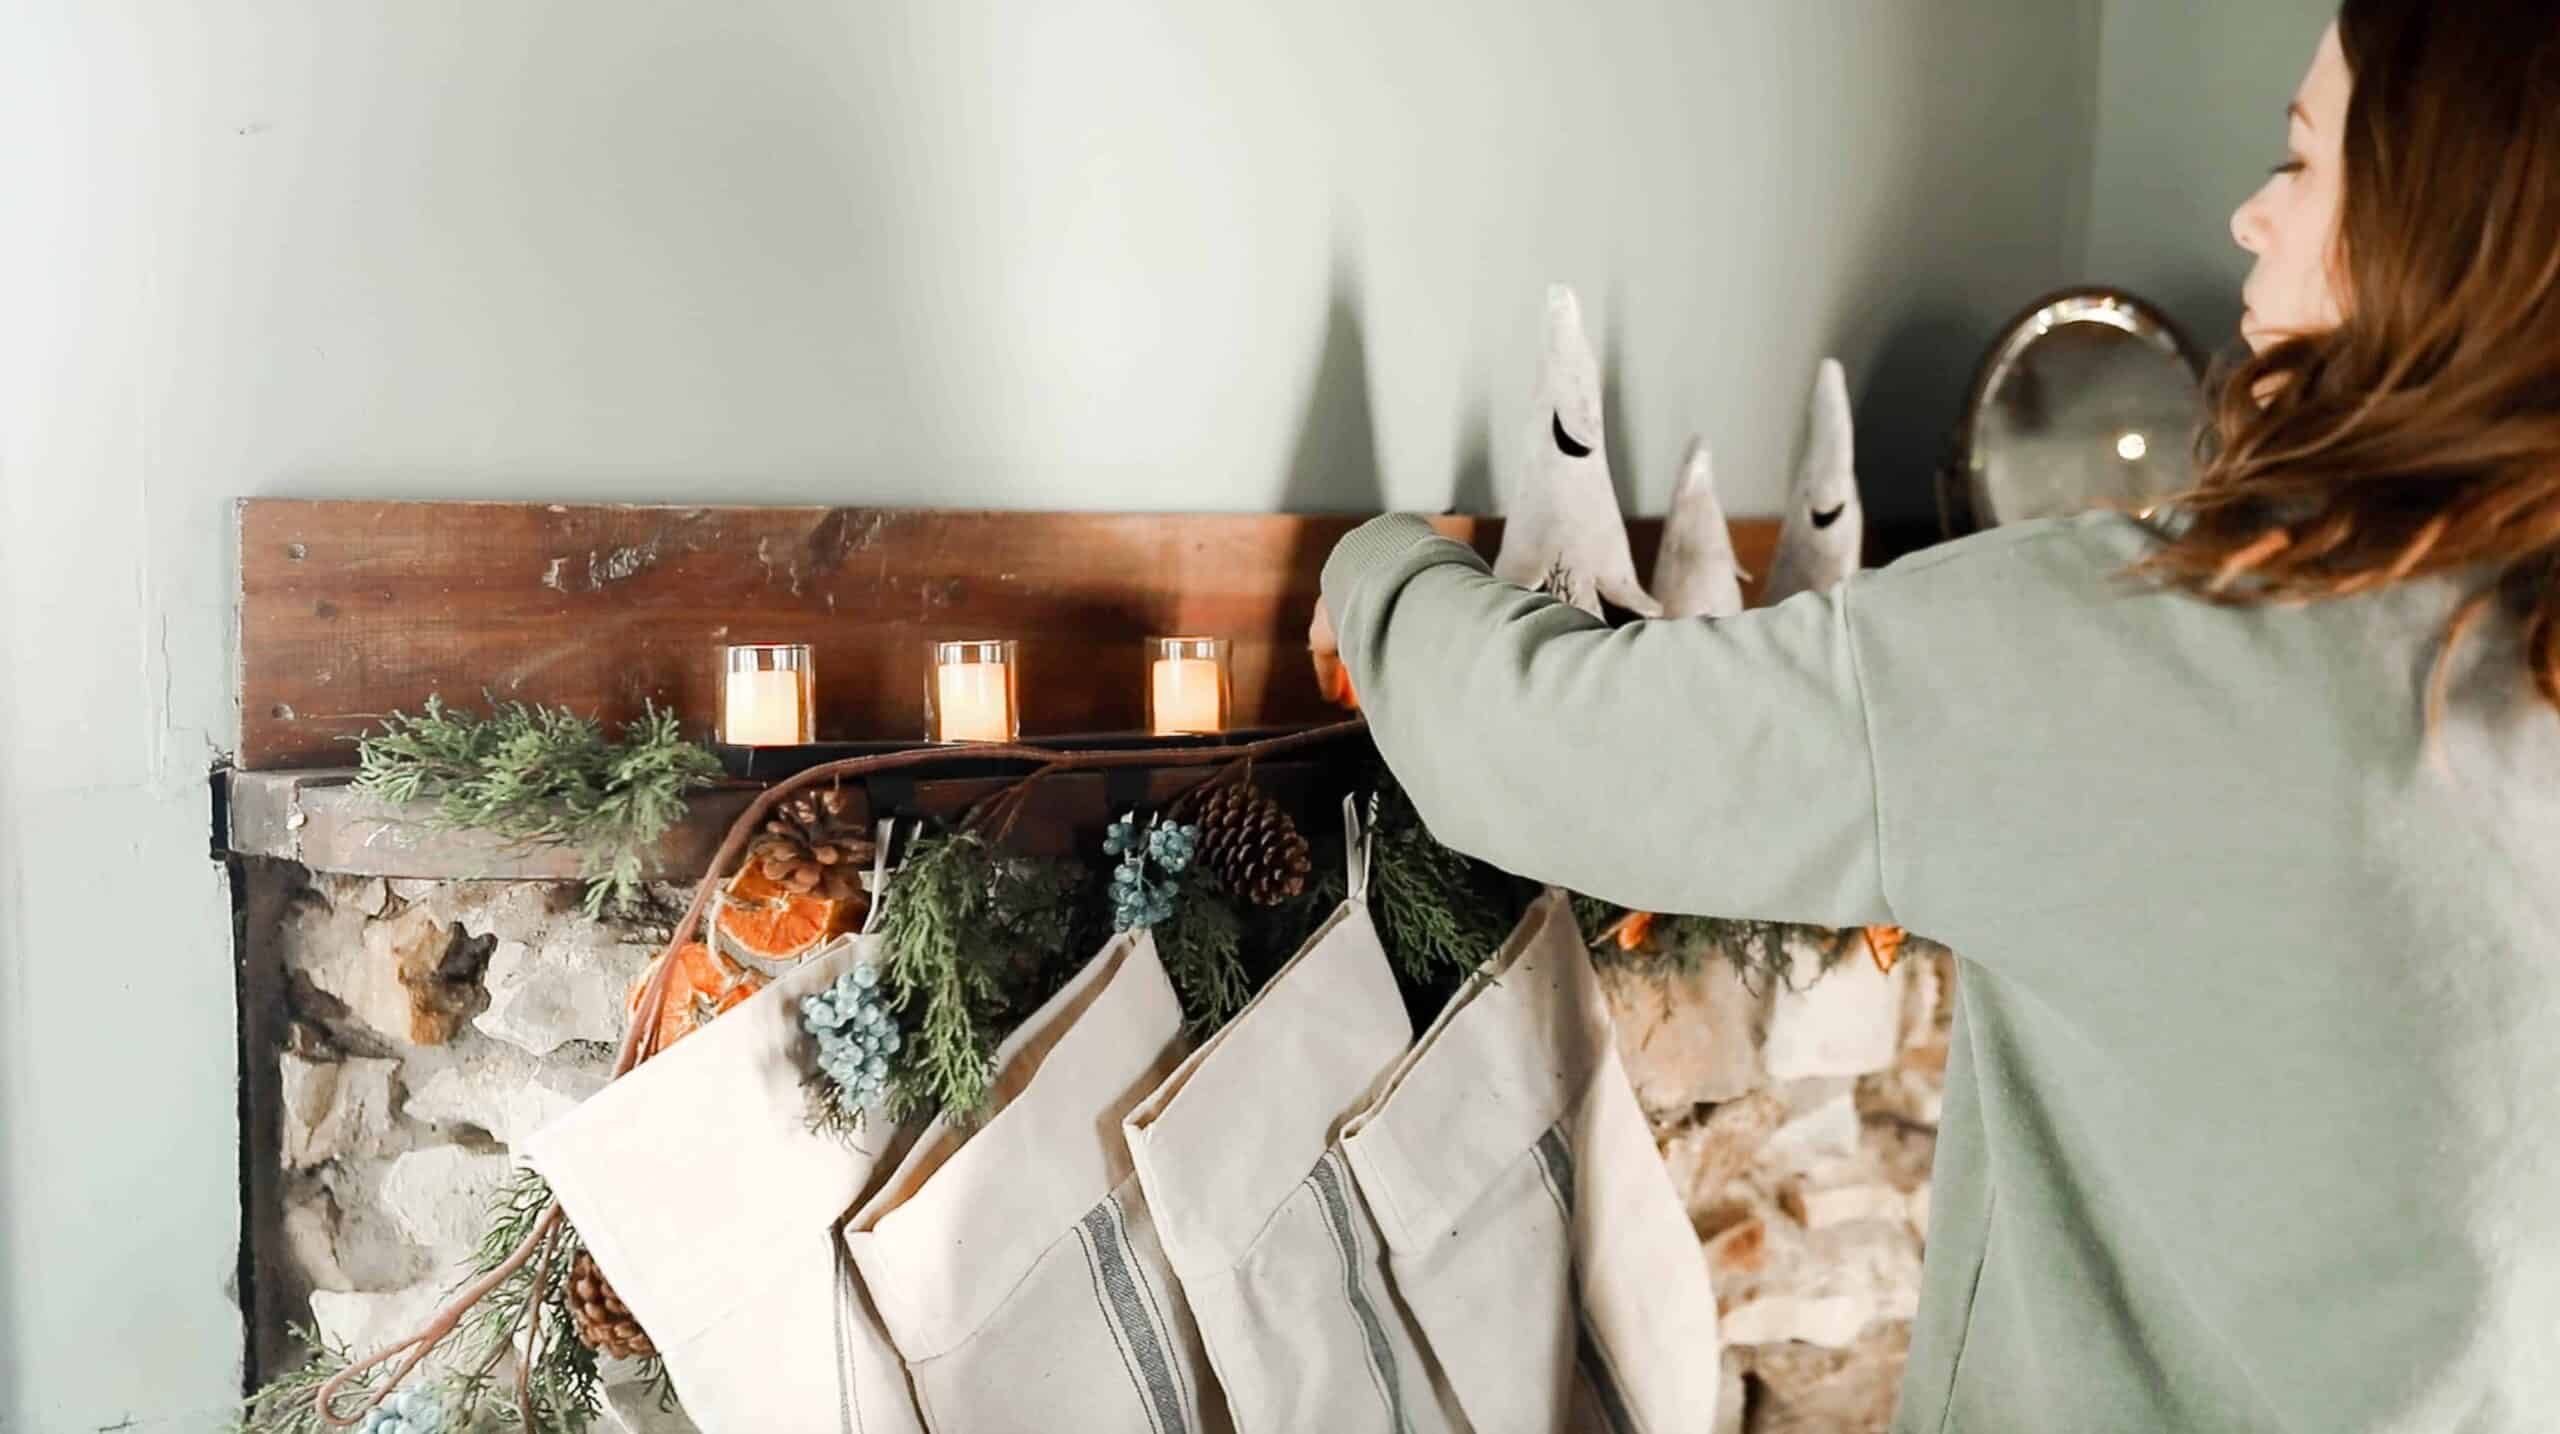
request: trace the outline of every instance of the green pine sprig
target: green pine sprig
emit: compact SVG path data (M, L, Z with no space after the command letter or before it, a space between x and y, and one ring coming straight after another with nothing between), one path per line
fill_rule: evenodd
M1197 864L1176 878L1175 903L1170 917L1153 927L1159 957L1183 1007L1187 1024L1195 1034L1207 1034L1233 1017L1248 1001L1253 993L1243 958L1245 924L1233 900L1214 876Z
M631 909L641 900L649 852L657 840L685 815L689 793L714 782L722 773L717 757L707 748L684 739L676 716L650 706L642 717L623 726L618 740L607 738L600 723L562 708L494 701L489 716L448 708L432 695L421 713L393 712L380 731L358 738L358 791L391 803L431 802L430 823L438 828L485 831L513 843L569 847L578 852L588 914Z
M1429 831L1409 799L1391 777L1382 775L1371 838L1371 888L1380 937L1396 969L1409 981L1425 986L1450 984L1478 968L1501 945L1525 907L1518 883L1441 843Z
M892 1080L891 1109L900 1118L944 1112L964 1121L982 1112L991 1090L995 1018L1004 1004L1003 952L991 948L998 865L993 850L974 832L919 834L899 870L883 919L889 999L918 1039L901 1058Z
M839 1088L822 1073L813 1070L804 1084L804 1129L812 1134L826 1137L852 1146L866 1127L867 1108L843 1100L839 1095Z
M578 1337L567 1299L569 1275L581 1245L564 1221L558 1235L475 1306L455 1335L465 1368L476 1373L487 1361L487 1352L502 1346L519 1325L540 1330L541 1343L528 1385L534 1397L538 1428L527 1434L579 1434L592 1421L600 1399L600 1372L596 1352ZM471 1269L456 1287L494 1271L531 1234L553 1199L551 1188L532 1167L518 1165L493 1197L489 1224L475 1250ZM475 1406L489 1391L475 1387L466 1397ZM537 1286L543 1291L539 1307L532 1304Z
M230 1426L231 1434L344 1434L321 1417L315 1401L320 1387L354 1362L353 1352L343 1345L327 1339L313 1329L297 1324L289 1332L311 1352L304 1364L267 1382L245 1400ZM378 1382L371 1373L348 1381L340 1396L350 1407Z
M1071 953L1094 950L1108 933L1097 875L1073 859L1014 857L998 860L992 879L991 910L995 929L1002 937L995 945L1010 1010L1027 1014L1061 987L1077 967Z
M435 1389L452 1407L454 1429L514 1429L523 1434L586 1434L600 1409L600 1371L595 1351L578 1338L568 1303L568 1276L581 1244L565 1223L540 1253L501 1282L410 1377L410 1386ZM320 1386L353 1362L350 1351L299 1327L293 1332L313 1353L301 1367L269 1381L244 1401L232 1434L345 1434L322 1418L314 1402ZM493 1197L487 1226L467 1268L455 1281L456 1290L497 1268L532 1232L553 1199L548 1185L529 1167L517 1167ZM529 1328L540 1327L541 1346L525 1381L532 1420L524 1423L512 1380L498 1381L489 1372ZM336 1407L342 1412L358 1407L397 1362L350 1380L340 1391ZM672 1389L654 1369L662 1402L672 1398Z

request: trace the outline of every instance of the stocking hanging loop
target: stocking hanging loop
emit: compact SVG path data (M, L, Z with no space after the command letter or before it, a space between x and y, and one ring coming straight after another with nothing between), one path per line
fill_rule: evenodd
M870 900L860 934L870 935L879 929L883 911L890 894L889 867L889 854L897 825L895 817L886 817L876 824L874 861L869 880Z
M1356 794L1345 795L1343 806L1345 839L1345 857L1348 870L1348 900L1365 903L1371 863L1371 833L1374 829L1378 804L1378 797L1372 792L1367 822L1363 820Z

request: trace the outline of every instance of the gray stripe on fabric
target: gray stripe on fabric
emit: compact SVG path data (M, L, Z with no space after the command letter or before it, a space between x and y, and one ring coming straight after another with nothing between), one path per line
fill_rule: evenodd
M1095 1275L1097 1291L1105 1301L1110 1319L1120 1337L1145 1407L1158 1434L1187 1434L1189 1427L1181 1390L1175 1375L1164 1331L1154 1322L1138 1283L1120 1223L1117 1196L1108 1196L1080 1220Z
M1621 1385L1581 1306L1577 1258L1573 1286L1577 1339L1577 1364L1613 1434L1638 1434L1640 1427L1626 1401ZM1542 1176L1565 1221L1569 1252L1573 1242L1574 1158L1560 1121L1542 1133L1534 1148Z
M1336 1163L1341 1157L1338 1146L1320 1158L1307 1180L1319 1196L1319 1204L1342 1262L1346 1297L1358 1323L1381 1396L1385 1400L1394 1430L1410 1434L1411 1424L1402 1396L1401 1376L1381 1320L1367 1290L1363 1274L1366 1261L1357 1230L1350 1217L1342 1175Z
M1168 1331L1168 1342L1176 1338L1174 1321L1168 1314L1145 1261L1133 1259L1130 1264L1142 1296L1147 1301L1154 1327ZM1177 1357L1169 1360L1182 1409L1195 1410L1200 1406L1189 1382L1189 1371L1184 1361ZM1128 1245L1127 1230L1128 1208L1115 1195L1110 1205L1124 1248Z
M1618 1380L1604 1350L1600 1348L1587 1320L1577 1311L1578 1339L1578 1359L1585 1377L1601 1407L1602 1415L1613 1434L1637 1434L1641 1427L1628 1406Z
M1127 1335L1112 1314L1111 1305L1104 1292L1104 1280L1094 1237L1080 1221L1075 1233L1088 1266L1090 1294L1094 1302L1097 1317L1111 1335L1114 1348L1133 1387L1141 1392L1140 1406L1152 1429L1162 1433L1144 1396L1144 1380L1131 1357Z
M861 1434L862 1429L849 1331L849 1318L853 1276L849 1255L840 1240L831 1239L836 1267L836 1276L833 1305L834 1347L839 1394L840 1431L844 1434Z
M1534 1147L1541 1169L1551 1194L1569 1223L1573 1213L1573 1156L1562 1132L1562 1123L1558 1122L1541 1134Z

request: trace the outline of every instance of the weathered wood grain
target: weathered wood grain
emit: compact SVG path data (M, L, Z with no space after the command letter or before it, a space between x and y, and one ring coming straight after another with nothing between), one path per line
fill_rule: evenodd
M344 764L350 737L432 695L476 705L483 695L555 703L621 722L654 702L706 733L716 708L716 653L724 642L808 641L818 669L818 735L838 741L922 735L925 653L929 641L970 636L1021 639L1024 735L1132 730L1143 724L1142 637L1199 632L1232 638L1238 725L1293 726L1327 717L1303 653L1303 635L1326 554L1360 516L1163 515L254 499L240 503L241 768ZM1744 567L1764 572L1776 525L1742 521L1733 534ZM1499 519L1436 519L1444 530L1490 553L1499 541ZM1648 570L1660 523L1634 524L1640 571Z

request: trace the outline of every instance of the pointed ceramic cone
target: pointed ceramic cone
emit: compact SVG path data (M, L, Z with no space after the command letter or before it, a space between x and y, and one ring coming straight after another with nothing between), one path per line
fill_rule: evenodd
M1560 576L1564 599L1589 612L1600 613L1602 600L1649 617L1660 610L1635 577L1633 559L1611 477L1602 407L1602 376L1585 328L1578 299L1569 287L1554 284L1548 291L1546 332L1524 480L1514 494L1495 566L1496 575L1525 587L1539 587Z
M1716 490L1711 450L1703 437L1693 437L1684 456L1681 478L1649 586L1667 617L1728 617L1743 610L1739 566L1733 549L1729 527Z
M1836 359L1823 360L1812 395L1805 452L1793 482L1764 602L1773 604L1805 591L1822 591L1842 581L1860 565L1864 534L1863 513L1855 473L1853 424L1844 371Z

